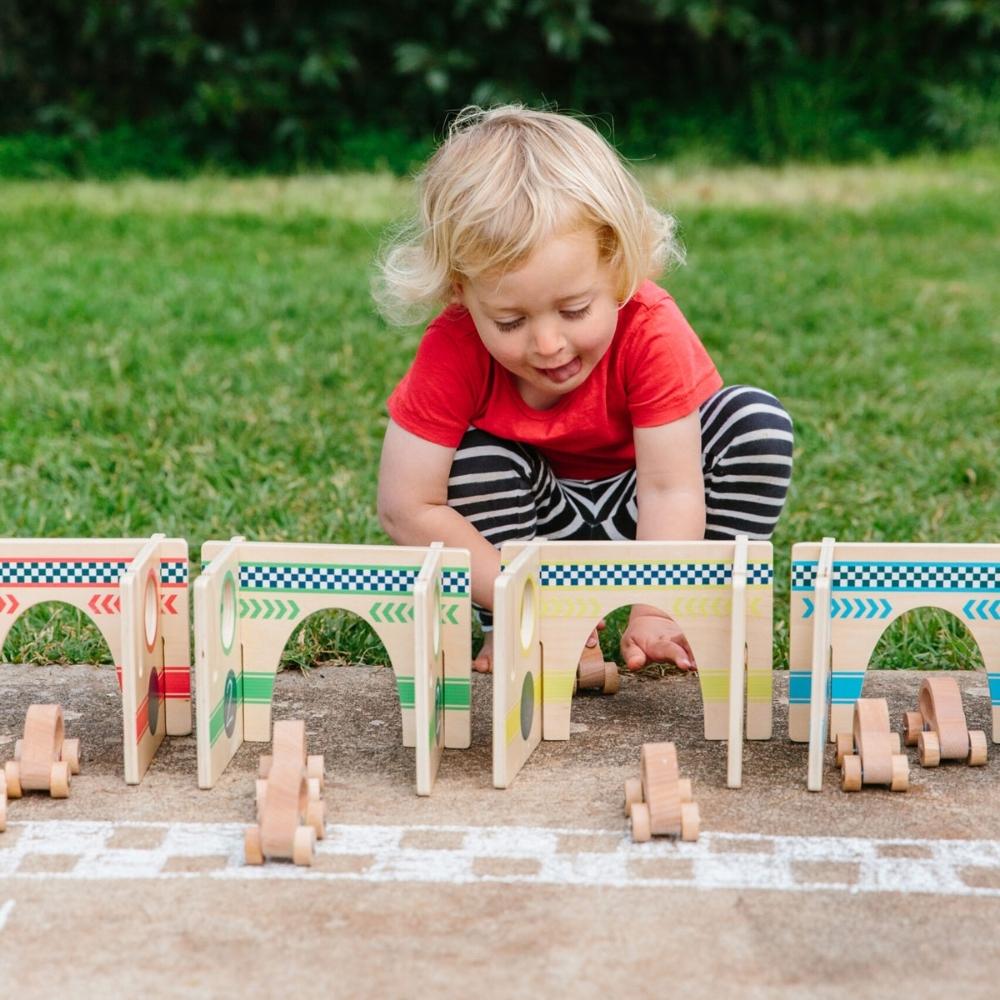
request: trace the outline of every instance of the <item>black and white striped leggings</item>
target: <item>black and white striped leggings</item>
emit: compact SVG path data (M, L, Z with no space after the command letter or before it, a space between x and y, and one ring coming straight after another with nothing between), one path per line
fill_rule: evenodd
M497 547L507 540L554 539L635 539L637 524L636 470L632 469L608 478L590 481L557 478L546 460L534 449L472 428L465 434L455 454L449 480L448 502ZM774 396L758 388L737 385L723 388L700 406L703 475L705 481L706 539L723 539L746 533L751 539L769 539L783 507L792 471L793 432L791 418ZM489 615L479 612L485 626L489 626Z

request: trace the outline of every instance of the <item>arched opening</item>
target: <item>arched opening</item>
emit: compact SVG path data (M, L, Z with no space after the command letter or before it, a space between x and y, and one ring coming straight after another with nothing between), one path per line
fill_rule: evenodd
M11 627L2 648L2 662L6 664L66 665L71 664L112 665L113 659L109 646L92 617L81 609L61 601L54 600L34 605L19 616Z
M919 607L911 610L896 618L880 636L869 660L868 669L903 670L984 670L984 663L978 644L966 625L954 614L936 607Z
M121 774L123 759L121 693L111 648L95 621L84 611L62 601L50 600L29 607L12 625L3 644L0 672L0 761L13 758L14 742L22 736L27 708L32 704L61 704L66 738L80 738L83 773ZM24 672L12 670L12 665L27 665Z
M314 612L297 625L282 649L272 700L272 721L304 717L309 735L318 741L315 747L310 743L310 752L327 754L326 768L343 765L343 753L355 753L348 765L351 771L398 770L401 780L412 780L412 750L403 749L402 728L402 709L414 706L413 677L397 676L385 646L373 627L359 615L345 609L327 609ZM319 696L310 682L308 701L303 696L303 680L321 685L324 694Z

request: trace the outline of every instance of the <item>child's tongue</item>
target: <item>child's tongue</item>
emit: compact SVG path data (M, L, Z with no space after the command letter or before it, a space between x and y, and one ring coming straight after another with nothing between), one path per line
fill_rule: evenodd
M565 365L554 368L542 369L537 369L548 379L557 383L563 383L573 377L579 372L582 363L579 358L575 358Z

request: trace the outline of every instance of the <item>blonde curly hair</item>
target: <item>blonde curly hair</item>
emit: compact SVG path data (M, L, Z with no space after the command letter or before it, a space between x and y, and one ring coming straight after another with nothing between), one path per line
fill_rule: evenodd
M410 323L452 300L455 283L517 268L546 239L565 232L591 227L599 242L601 256L614 270L618 301L627 302L643 280L684 259L673 217L654 209L616 151L593 128L572 116L510 104L491 108L465 107L452 121L447 136L416 179L420 200L418 217L394 235L380 255L373 294L382 314L391 322Z

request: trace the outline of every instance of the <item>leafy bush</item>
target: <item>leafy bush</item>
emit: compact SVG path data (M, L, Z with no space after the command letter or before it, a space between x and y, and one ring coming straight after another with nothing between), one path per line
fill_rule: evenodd
M853 158L934 144L951 147L998 142L997 38L1000 34L1000 0L894 0L876 5L857 0L831 5L779 5L749 0L640 0L601 6L585 0L404 0L387 5L311 0L8 0L0 6L0 137L0 174L24 176L182 172L192 163L285 170L326 165L409 167L422 156L446 112L467 103L521 100L588 112L614 123L615 139L630 156L675 155L696 151L721 159Z

